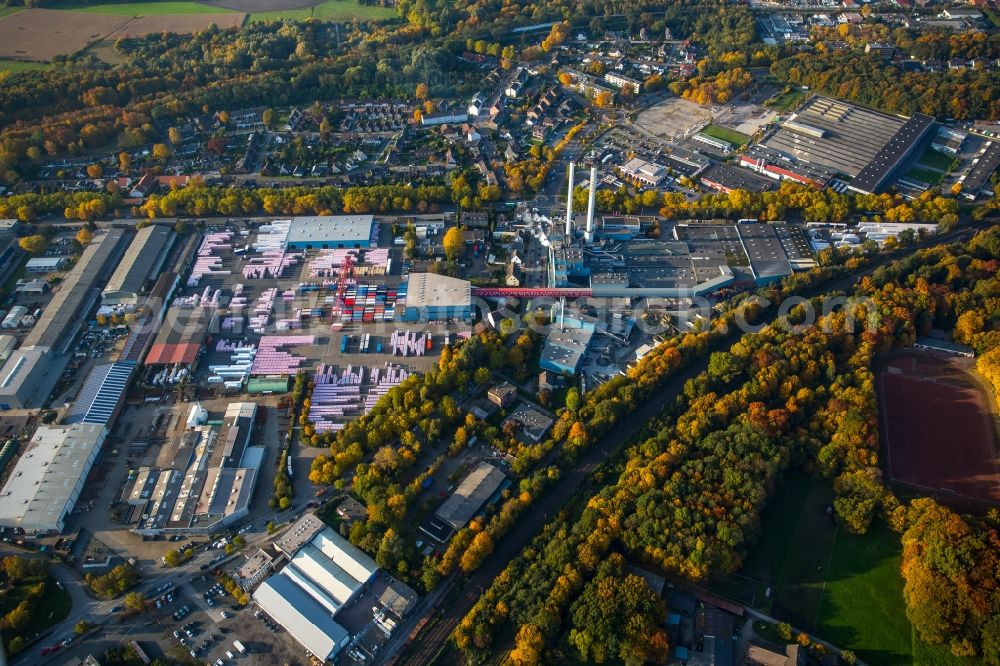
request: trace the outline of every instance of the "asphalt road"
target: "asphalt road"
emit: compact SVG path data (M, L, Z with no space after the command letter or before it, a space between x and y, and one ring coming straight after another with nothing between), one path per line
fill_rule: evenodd
M460 592L451 596L444 595L445 600L400 658L397 663L412 666L430 664L441 650L454 628L469 611L483 592L508 564L541 530L550 515L557 513L578 492L593 492L589 478L594 469L609 457L615 455L633 437L642 431L647 421L656 416L682 392L684 383L707 368L710 352L727 348L737 339L737 334L732 334L708 347L705 354L668 380L655 394L615 427L592 447L575 466L566 472L539 501L537 509L526 514L502 540L480 568L464 581L457 579L455 584L462 586ZM976 228L983 228L997 222L992 220L975 223L896 252L865 268L851 273L801 295L809 296L824 292L850 289L861 277L871 274L878 267L922 247L955 241L972 235ZM778 315L773 307L764 318L764 323L771 323Z

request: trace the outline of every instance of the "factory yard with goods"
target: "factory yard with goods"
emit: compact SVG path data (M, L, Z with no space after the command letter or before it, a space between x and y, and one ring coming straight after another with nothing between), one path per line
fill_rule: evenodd
M928 225L876 223L854 225L712 220L671 221L647 215L599 214L595 205L598 189L616 176L594 161L588 170L567 164L565 202L550 215L524 204L478 218L447 213L382 218L369 215L264 217L143 225L126 222L101 228L76 261L59 252L27 266L33 275L59 275L59 280L21 279L5 316L0 390L3 480L0 527L26 545L59 551L79 575L131 569L142 581L165 580L147 595L158 619L141 649L216 663L236 658L259 664L302 657L361 664L380 658L417 620L419 578L378 545L352 543L371 516L349 474L336 490L313 484L332 468L364 475L399 455L409 465L394 472L405 489L407 526L394 549L432 563L469 547L468 538L524 485L538 482L526 474L572 394L585 393L635 365L665 337L697 328L722 296L764 287L815 265L816 251L926 231ZM469 368L451 394L422 409L425 415L447 412L453 425L444 433L423 421L399 438L404 448L367 450L353 423L372 430L395 409L413 415L412 389L426 372L443 372L467 341L499 348L484 366ZM35 428L31 439L15 436L27 421ZM109 608L94 601L89 616L97 618Z

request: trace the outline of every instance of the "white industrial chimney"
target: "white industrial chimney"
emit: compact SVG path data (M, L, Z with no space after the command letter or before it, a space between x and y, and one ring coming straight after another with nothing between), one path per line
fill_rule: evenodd
M572 238L573 224L573 199L575 180L575 163L569 162L568 183L567 206L565 232L567 239Z
M595 209L595 203L597 183L597 166L592 166L590 172L589 195L586 222L585 241L589 244L593 242L593 225Z

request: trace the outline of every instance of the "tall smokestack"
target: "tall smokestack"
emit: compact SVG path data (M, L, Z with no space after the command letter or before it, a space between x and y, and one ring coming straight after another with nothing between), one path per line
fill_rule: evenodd
M593 243L593 227L597 182L597 166L592 166L590 172L588 207L587 211L585 239L587 243Z
M568 183L567 207L565 231L567 238L572 238L573 212L573 198L575 179L575 163L569 162Z

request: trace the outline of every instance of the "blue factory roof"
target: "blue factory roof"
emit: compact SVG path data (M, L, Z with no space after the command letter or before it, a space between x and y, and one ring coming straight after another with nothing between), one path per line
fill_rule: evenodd
M126 391L131 376L136 364L133 360L96 366L89 374L66 418L65 423L93 423L107 426Z

